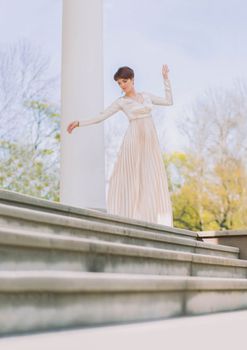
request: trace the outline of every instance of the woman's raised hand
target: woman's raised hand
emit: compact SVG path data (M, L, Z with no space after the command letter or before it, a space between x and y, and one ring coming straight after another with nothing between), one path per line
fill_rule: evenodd
M164 64L162 67L162 74L164 78L164 79L168 79L168 77L169 69L167 64Z
M67 130L70 134L72 132L74 128L79 127L79 121L74 121L70 123L67 128Z

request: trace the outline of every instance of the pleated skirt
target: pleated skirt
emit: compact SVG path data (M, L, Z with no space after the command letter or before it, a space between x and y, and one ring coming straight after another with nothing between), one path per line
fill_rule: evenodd
M107 213L153 223L163 224L167 226L173 226L173 221L172 208L168 186L167 177L157 133L152 117L137 118L130 121L119 150L117 156L109 182L107 197Z

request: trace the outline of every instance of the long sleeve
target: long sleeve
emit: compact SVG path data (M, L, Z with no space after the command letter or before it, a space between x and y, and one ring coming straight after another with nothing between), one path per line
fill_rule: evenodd
M166 105L164 106L172 105L173 103L173 98L172 93L171 84L169 79L164 79L163 77L163 82L165 91L165 95L164 97L160 97L152 94L148 92L147 94L148 94L151 99L152 103L155 105Z
M79 127L87 126L90 125L94 124L99 123L104 120L108 118L119 111L121 108L117 98L115 101L101 112L100 111L99 115L94 118L83 120L79 120Z

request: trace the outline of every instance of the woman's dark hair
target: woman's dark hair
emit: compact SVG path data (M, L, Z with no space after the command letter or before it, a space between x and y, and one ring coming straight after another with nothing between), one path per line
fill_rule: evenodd
M114 80L117 81L119 79L130 79L134 78L134 72L132 68L131 70L131 68L127 66L122 66L124 67L120 67L114 75Z

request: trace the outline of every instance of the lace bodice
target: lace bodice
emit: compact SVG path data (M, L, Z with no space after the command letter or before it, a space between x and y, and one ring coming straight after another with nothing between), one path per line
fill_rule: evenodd
M79 126L81 127L98 123L108 118L119 111L123 111L126 115L130 121L136 119L151 116L152 105L159 105L168 106L173 104L173 100L171 86L169 79L163 79L164 86L165 92L165 96L161 97L154 95L148 92L140 92L143 98L143 102L139 102L132 98L124 96L118 98L110 105L101 112L95 118L91 118L86 120L79 120Z

